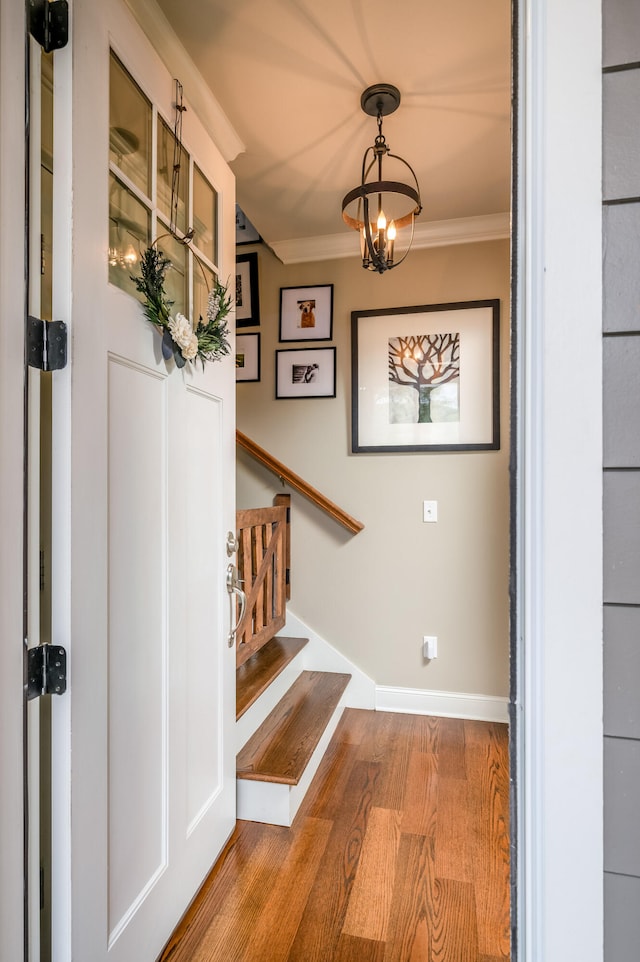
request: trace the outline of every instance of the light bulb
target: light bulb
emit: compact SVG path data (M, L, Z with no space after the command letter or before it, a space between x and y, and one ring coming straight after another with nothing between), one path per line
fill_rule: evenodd
M394 241L396 238L396 227L393 219L389 224L387 232L387 239L390 241Z
M137 261L137 255L135 249L130 244L124 257L124 260L127 265L130 266L134 265Z
M387 223L386 217L383 211L384 210L380 210L377 221L377 229L383 231L386 229Z

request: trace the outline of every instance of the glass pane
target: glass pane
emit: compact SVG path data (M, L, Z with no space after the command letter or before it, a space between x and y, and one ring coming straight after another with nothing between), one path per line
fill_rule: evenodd
M207 311L208 293L213 288L214 279L214 275L206 266L201 264L194 257L193 272L193 284L194 306L193 316L194 320L194 328L202 320L206 325L207 321L206 313Z
M187 229L187 208L189 169L189 154L181 147L179 158L173 133L162 119L158 117L157 195L157 206L166 218L173 221L178 229L186 234ZM172 185L175 179L177 210L172 217L171 207Z
M196 165L194 165L193 194L193 212L194 244L200 251L214 263L217 263L217 233L216 229L217 217L217 194Z
M174 302L170 309L171 316L175 316L178 312L188 316L187 299L187 247L170 235L163 235L164 226L158 221L158 229L159 239L157 245L158 249L171 261L171 265L168 269L165 276L165 291L168 299Z
M130 279L130 275L138 272L138 265L141 254L150 242L150 214L147 208L119 181L111 173L110 177L109 204L109 282L138 298L134 282Z
M146 196L150 197L151 189L151 139L152 111L151 104L137 86L112 52L110 67L110 160L116 163L119 168Z

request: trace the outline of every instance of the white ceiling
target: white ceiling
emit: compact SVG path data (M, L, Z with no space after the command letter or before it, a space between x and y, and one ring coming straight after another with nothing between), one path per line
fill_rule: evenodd
M373 142L377 123L360 110L360 95L367 86L381 82L394 83L402 93L401 107L383 122L387 143L414 167L421 189L423 208L420 223L508 212L510 201L510 0L311 0L159 0L160 6L246 147L231 164L237 178L237 200L267 243L337 234L342 230L341 197L359 182L363 151Z

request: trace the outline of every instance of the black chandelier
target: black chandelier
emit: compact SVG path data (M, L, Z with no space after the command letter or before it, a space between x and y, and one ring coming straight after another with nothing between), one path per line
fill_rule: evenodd
M347 193L342 202L342 216L347 225L360 233L363 268L381 273L399 265L406 257L412 244L415 218L422 210L418 182L412 167L403 158L391 153L382 131L382 118L395 111L400 103L400 92L395 86L388 84L377 84L366 88L361 97L361 108L367 115L377 117L378 131L374 144L366 149L363 159L360 185ZM383 179L383 158L399 162L411 173L414 185ZM400 239L403 251L397 259L397 244L398 232L410 227Z

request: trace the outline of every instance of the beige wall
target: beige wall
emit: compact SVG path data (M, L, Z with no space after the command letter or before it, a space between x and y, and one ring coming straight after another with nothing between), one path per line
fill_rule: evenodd
M508 694L508 519L509 247L507 240L411 252L404 266L383 276L366 272L352 259L284 267L265 247L256 247L259 259L262 350L262 382L238 385L237 424L244 432L365 525L364 531L353 537L294 492L292 516L292 611L381 685L504 696ZM380 454L350 454L351 383L350 311L490 298L501 299L501 450L487 452ZM274 350L295 344L278 344L279 287L334 283L334 343L337 348L337 398L275 401ZM240 451L238 462L238 508L269 505L280 482ZM422 635L438 635L439 657L428 664L422 657ZM438 500L439 523L422 522L422 500Z

